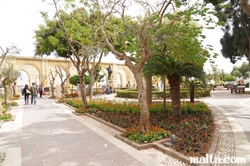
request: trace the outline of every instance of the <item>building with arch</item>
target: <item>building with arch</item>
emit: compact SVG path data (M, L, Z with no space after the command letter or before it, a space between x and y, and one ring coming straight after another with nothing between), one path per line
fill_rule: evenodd
M70 74L70 76L77 75L77 71L69 59L55 58L54 59L50 58L30 57L16 56L11 57L11 62L13 65L15 70L21 71L21 77L17 80L16 84L20 86L26 84L31 85L34 81L38 86L42 82L45 87L50 87L49 78L49 72L55 72L55 67L60 67L63 72L65 76ZM129 82L132 87L136 87L136 82L133 74L128 67L122 64L104 62L100 64L101 68L100 73L104 75L104 79L103 82L95 83L94 87L100 88L104 85L107 85L107 80L108 74L107 67L110 66L112 71L111 78L111 86L115 88L126 87ZM55 81L54 86L60 85L61 81L59 76L57 76ZM67 80L65 85L69 86L69 80Z

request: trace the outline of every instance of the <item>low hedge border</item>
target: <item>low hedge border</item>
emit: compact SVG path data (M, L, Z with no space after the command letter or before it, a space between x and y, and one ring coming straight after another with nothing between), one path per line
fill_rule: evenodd
M116 97L127 98L131 98L135 99L138 98L138 91L130 90L132 91L128 90L118 90L117 89L116 94L117 92ZM201 97L205 97L210 96L210 91L209 89L206 89L202 90L196 90L195 93L195 97L197 98ZM163 99L163 92L159 91L152 91L152 98L155 99ZM180 93L180 97L183 98L189 98L189 91L187 90L181 90ZM168 89L166 92L166 98L170 98L170 92Z

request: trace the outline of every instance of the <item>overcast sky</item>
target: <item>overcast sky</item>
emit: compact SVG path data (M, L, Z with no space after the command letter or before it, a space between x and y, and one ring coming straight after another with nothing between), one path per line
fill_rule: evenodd
M0 33L0 46L5 47L13 43L19 48L21 48L21 52L20 56L34 56L34 32L38 27L39 24L43 23L43 19L40 16L39 11L43 11L44 9L48 9L48 6L44 5L41 0L0 0L0 18L1 22ZM221 55L215 60L216 64L217 64L219 69L223 69L226 72L230 72L233 66L228 59L223 58L220 53L221 47L219 40L222 34L219 30L211 30L206 32L207 39L206 42L214 46L214 50ZM208 63L205 66L206 71L211 67ZM243 62L239 62L235 64L238 66Z

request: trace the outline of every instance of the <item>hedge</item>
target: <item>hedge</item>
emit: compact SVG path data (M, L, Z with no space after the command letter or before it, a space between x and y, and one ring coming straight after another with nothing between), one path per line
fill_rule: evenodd
M127 90L117 90L116 93L117 93L116 97L127 98L138 98L138 91L131 90L133 91ZM210 91L209 89L205 89L203 90L195 90L195 97L197 98L201 97L205 97L210 96ZM155 99L162 99L163 97L163 92L159 91L152 91L152 98ZM183 98L189 98L189 91L187 90L181 90L180 93L180 97ZM168 89L166 92L166 98L170 98L170 92Z

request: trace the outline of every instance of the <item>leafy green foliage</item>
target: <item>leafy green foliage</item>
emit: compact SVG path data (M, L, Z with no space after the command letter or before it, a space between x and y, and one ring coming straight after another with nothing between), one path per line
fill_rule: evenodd
M78 97L78 94L76 93L71 93L69 94L65 94L65 96L63 97L68 98L74 98Z
M18 106L18 103L14 101L8 103L10 104L8 105L13 106Z
M88 102L88 108L93 108L97 110L101 110L104 112L115 114L121 114L126 115L135 114L139 114L140 110L139 106L137 102L117 102L111 101L102 100L98 101L92 101ZM183 114L187 114L194 113L194 114L202 112L206 113L208 112L208 108L205 103L199 102L192 103L186 102L182 102L181 107L181 111ZM154 102L147 107L149 107L149 111L152 115L152 113L156 113L163 112L163 104L160 102ZM60 102L65 102L70 105L77 108L81 108L81 101L78 99L64 99L64 100ZM172 109L171 104L172 103L168 102L166 111L171 113Z
M80 80L79 75L75 75L69 78L70 84L77 86L77 84L80 84ZM89 76L85 74L84 76L85 84L90 84L90 76Z
M8 120L12 119L12 114L0 114L0 120Z
M138 96L138 91L122 90L117 90L116 93L117 93L116 95L117 97L128 98L132 98L136 99ZM195 97L205 97L210 96L210 91L206 89L198 89L196 90L195 91ZM155 99L163 99L163 92L161 91L152 91L152 97ZM180 98L187 98L189 94L189 93L188 89L183 89L181 90L180 91ZM166 94L166 98L170 98L170 94L169 90L167 90L165 96Z
M231 83L235 81L236 79L233 75L229 74L226 74L224 77L224 81L227 82L231 82Z
M226 24L224 24L222 29L224 33L224 34L220 41L222 48L221 52L222 54L225 58L229 58L232 63L236 62L244 57L246 57L249 61L250 59L250 52L249 47L250 43L247 37L250 31L249 26L249 17L244 11L239 0L230 1L228 0L207 0L207 1L212 3L216 6L215 8L218 14L217 15L220 21L222 21Z
M149 132L145 133L141 133L140 130L139 126L135 126L137 127L127 128L126 130L123 134L123 136L128 137L128 139L137 143L147 143L154 142L158 140L160 140L166 137L169 137L171 133L168 131L164 130L164 129L157 126L150 126L150 128Z

